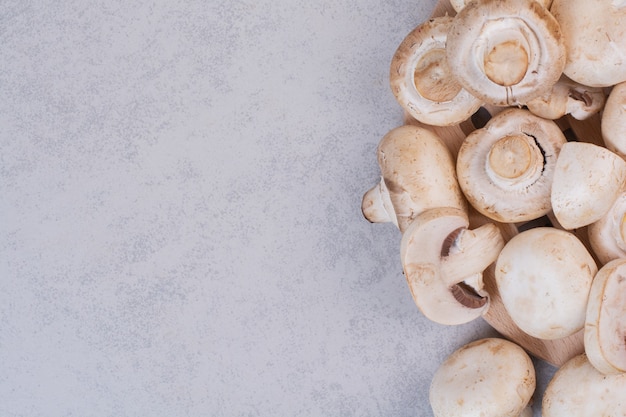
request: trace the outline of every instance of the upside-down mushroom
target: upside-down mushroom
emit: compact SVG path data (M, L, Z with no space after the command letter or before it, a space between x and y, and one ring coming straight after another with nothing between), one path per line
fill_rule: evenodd
M427 21L417 27L409 33L399 46L392 59L390 69L390 83L392 91L399 104L413 117L417 120L428 125L445 126L458 124L467 119L481 106L482 102L462 87L450 73L447 62L445 48L447 34L453 19L449 16L442 16Z
M512 342L499 338L486 338L471 342L455 351L439 366L432 379L429 391L429 400L435 417L467 417L471 416L492 417L520 417L520 415L532 415L529 404L536 387L535 371L531 358L521 347Z
M486 103L498 106L507 106L523 104L546 93L558 80L565 64L565 49L558 23L543 5L533 0L474 0L466 5L455 17L447 38L446 50L449 68L460 84L474 95Z
M572 233L552 227L538 227L521 232L506 243L496 261L495 276L497 286L505 308L514 322L526 333L536 338L550 340L566 337L582 329L585 323L586 308L592 281L597 271L597 266L593 258L581 241Z
M426 128L410 125L394 128L384 136L378 146L378 163L382 174L381 182L365 193L362 200L362 211L365 218L371 222L394 222L401 231L405 230L413 219L420 213L428 209L438 207L451 207L467 210L467 205L458 184L453 160L449 150L438 136Z
M457 208L441 207L428 210L417 216L403 234L401 244L401 260L407 282L413 298L420 311L429 319L440 324L451 325L466 323L482 315L488 307L488 296L482 288L482 272L493 263L504 245L504 241L499 229L494 224L486 224L470 231L467 213Z
M555 122L541 118L524 109L508 109L491 118L484 128L475 130L466 137L459 151L456 168L459 184L469 203L484 215L499 222L510 223L533 220L546 214L551 210L550 197L553 174L558 154L566 139Z

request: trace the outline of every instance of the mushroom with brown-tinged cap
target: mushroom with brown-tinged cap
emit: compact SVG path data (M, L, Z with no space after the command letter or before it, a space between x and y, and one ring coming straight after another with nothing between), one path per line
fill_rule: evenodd
M495 276L496 284L506 310L517 326L526 333L536 338L550 340L564 338L577 332L584 328L587 303L592 281L598 269L593 258L581 241L573 233L551 227L538 227L521 232L506 243L496 261Z
M494 220L506 223L512 223L532 220L547 214L551 208L550 199L553 174L558 154L566 139L554 121L543 119L524 109L508 109L493 117L482 129L478 129L469 134L463 142L458 155L456 168L459 184L469 203L481 213Z
M512 342L498 338L485 338L470 343L453 352L438 368L431 382L429 393L429 401L435 417L518 417L522 415L528 415L530 402L536 387L535 371L531 358L521 347Z
M622 0L554 0L549 10L558 22L566 42L566 62L563 72L571 79L579 83L592 87L607 87L626 81L626 11L626 2Z
M585 86L562 76L560 80L545 94L526 103L527 108L535 115L548 119L555 120L569 114L574 118L578 120L584 120L595 114L599 113L603 108L605 104L605 94L603 88Z
M587 310L584 335L584 341L585 351L590 362L597 370L604 374L626 373L626 258L621 258L612 261L602 267L595 276L591 289ZM626 402L626 391L624 391L625 397Z
M467 4L455 17L447 38L446 50L449 68L461 85L475 96L486 103L498 106L507 106L523 104L546 93L560 78L565 62L565 49L560 29L556 20L542 4L533 0L476 0Z
M579 142L568 142L562 146L555 166L551 194L551 204L556 219L564 229L570 230L586 226L601 219L610 209L618 197L626 180L626 162L616 154L603 147L589 143Z
M607 99L602 113L601 124L601 129L602 137L607 148L626 159L626 82L622 82L613 87Z
M417 216L403 234L401 242L401 260L406 279L413 298L420 311L429 319L440 324L451 325L466 323L482 315L488 307L488 296L482 288L482 273L497 257L504 244L504 240L499 229L493 224L486 224L470 231L467 213L457 208L441 207L428 210Z
M542 403L542 417L577 417L626 416L626 374L604 375L592 366L588 360L587 356L583 353L572 358L557 370L545 391Z
M609 210L602 218L588 226L587 231L590 245L594 253L602 264L606 264L612 260L620 258L626 258L626 191L622 191Z
M440 138L428 129L411 125L405 125L393 129L382 138L377 149L378 161L382 176L380 183L365 193L362 200L362 211L365 218L372 222L394 222L401 231L405 230L410 222L420 213L428 209L438 207L453 207L466 210L468 206L458 185L453 158L449 150Z
M453 19L449 16L440 16L423 23L410 32L398 47L392 59L390 69L390 83L392 91L399 104L413 117L417 120L428 125L445 126L455 125L469 118L481 106L482 102L462 87L450 73L447 62L445 49L447 33Z

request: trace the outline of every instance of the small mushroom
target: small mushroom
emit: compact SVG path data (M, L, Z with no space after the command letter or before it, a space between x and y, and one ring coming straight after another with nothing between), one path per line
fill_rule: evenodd
M469 118L481 106L482 102L462 87L450 73L447 62L445 48L447 33L453 18L449 16L436 17L423 23L410 32L398 47L391 61L390 80L392 91L399 104L413 117L420 122L430 125L443 126L455 125Z
M482 315L488 306L488 298L482 290L482 272L495 261L504 244L503 238L498 228L492 224L486 224L474 230L468 230L469 222L466 213L458 208L442 207L428 210L418 215L404 232L401 243L401 260L406 278L413 298L420 311L429 319L440 324L454 325L468 322Z
M499 222L510 223L533 220L546 214L551 210L550 197L553 174L559 152L566 139L555 122L538 117L524 109L508 109L493 117L482 129L477 129L467 136L459 151L456 170L460 187L470 204L484 215Z
M526 105L532 113L543 118L554 120L569 114L574 118L578 120L584 120L601 111L605 104L605 95L603 89L585 86L568 79L563 75L560 80L556 83L548 93L527 102Z
M571 230L588 225L601 219L610 209L618 197L626 180L626 162L616 154L603 147L589 143L579 142L567 142L562 147L556 163L551 193L551 204L556 219L564 229Z
M495 280L505 308L511 318L521 330L534 337L549 340L563 338L575 333L584 327L586 308L592 281L597 269L594 259L579 239L572 233L551 227L538 227L521 232L506 243L496 262Z
M606 264L612 260L619 258L626 258L626 191L622 191L608 212L599 220L589 225L587 231L590 245L594 253L602 264Z
M626 373L626 259L622 258L611 261L601 268L595 277L592 285L587 308L584 337L585 351L591 364L601 373L606 374Z
M626 81L626 11L626 3L622 0L554 0L549 10L558 22L566 42L566 62L563 72L571 79L581 84L592 87L607 87Z
M621 156L622 158L626 158L626 135L623 133L626 132L626 82L623 82L613 87L606 101L602 115L601 124L601 131L604 142L607 148Z
M597 371L589 362L587 356L583 353L572 358L557 370L545 391L542 403L542 417L567 417L626 416L626 374L605 375Z
M470 343L453 352L440 366L435 373L430 386L429 401L435 417L467 417L471 416L494 417L519 417L523 412L528 414L529 404L536 387L535 371L531 358L521 347L509 341L498 338L485 338Z
M565 61L565 49L558 23L545 7L533 0L474 0L467 4L455 17L448 34L446 47L449 69L462 86L484 102L497 106L507 106L523 104L548 92L561 76Z
M365 193L362 202L362 211L365 218L371 222L382 222L393 221L402 232L418 214L428 209L436 207L453 207L466 210L467 205L457 182L454 162L449 150L438 136L426 128L410 125L405 125L392 130L383 137L378 147L378 162L382 175L380 183Z

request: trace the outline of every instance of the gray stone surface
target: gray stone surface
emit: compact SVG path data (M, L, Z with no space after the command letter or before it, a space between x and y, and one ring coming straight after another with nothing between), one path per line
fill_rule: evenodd
M6 1L0 2L0 388L0 416L429 416L428 385L438 363L463 343L493 333L483 322L448 328L428 322L413 304L399 264L399 233L391 224L371 225L360 216L361 195L379 179L374 152L379 139L402 120L387 83L390 58L403 37L429 14L436 1L215 1Z

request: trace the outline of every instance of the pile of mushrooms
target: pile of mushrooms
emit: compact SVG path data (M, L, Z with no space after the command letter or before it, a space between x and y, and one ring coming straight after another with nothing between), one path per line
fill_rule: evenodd
M381 180L364 194L361 207L364 218L373 223L392 222L401 233L400 259L409 290L421 314L441 325L460 325L487 314L493 297L483 275L491 270L499 298L511 320L527 335L542 340L554 340L584 333L584 353L573 357L558 370L544 395L543 416L626 415L626 0L459 0L450 2L455 12L432 18L414 28L399 45L390 64L390 89L404 112L405 123L390 130L380 141L377 151ZM490 415L499 416L529 415L528 404L535 388L534 369L524 350L511 341L500 339L476 342L457 351L439 368L431 386L431 405L436 416ZM511 397L524 401L505 401L506 410L479 408L494 403L488 399L468 399L460 390L491 391L500 386L498 369L518 366L507 373L518 375ZM597 119L597 130L582 138L567 128L568 122ZM601 392L603 404L581 404L582 392ZM449 371L453 363L468 363L470 371ZM486 375L493 370L493 387L486 387ZM513 238L502 233L512 227L516 232ZM448 139L461 133L460 142Z

